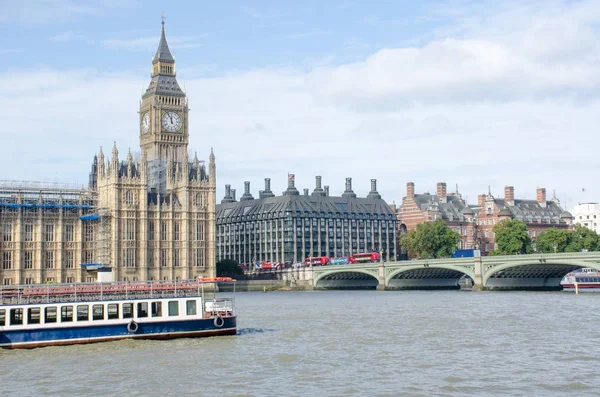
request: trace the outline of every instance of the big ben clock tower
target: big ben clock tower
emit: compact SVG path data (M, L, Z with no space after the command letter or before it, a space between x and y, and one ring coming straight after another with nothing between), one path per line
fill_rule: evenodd
M143 95L139 113L140 119L140 144L142 151L146 154L149 161L158 161L164 164L171 162L178 163L182 161L187 151L189 137L188 126L188 111L186 95L181 89L176 79L175 61L169 49L165 35L164 17L162 23L162 32L158 48L152 62L152 71L150 84Z

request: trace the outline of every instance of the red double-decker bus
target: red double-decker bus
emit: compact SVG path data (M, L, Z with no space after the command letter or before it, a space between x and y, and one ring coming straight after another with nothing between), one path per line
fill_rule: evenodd
M304 262L305 266L321 266L328 265L329 263L329 257L325 256L320 256L322 257L311 257L305 258Z
M375 262L379 262L380 258L380 254L376 252L370 252L368 253L360 253L352 255L352 257L356 263L364 263Z

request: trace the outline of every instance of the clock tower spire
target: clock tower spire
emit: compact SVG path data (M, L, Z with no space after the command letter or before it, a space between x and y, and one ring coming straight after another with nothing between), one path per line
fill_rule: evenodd
M157 50L152 61L151 80L149 85L142 97L140 108L140 145L143 152L147 153L149 161L157 161L164 164L181 162L184 158L183 154L187 152L189 138L188 127L188 111L186 95L179 86L176 77L175 59L171 53L167 41L165 31L165 19L163 15L161 25L161 35Z

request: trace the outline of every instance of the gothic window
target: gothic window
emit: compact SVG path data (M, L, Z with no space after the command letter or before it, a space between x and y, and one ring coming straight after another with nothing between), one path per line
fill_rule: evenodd
M2 266L3 270L8 270L12 269L12 252L4 252L3 255L3 259Z
M33 252L31 251L24 251L23 254L23 265L24 269L28 270L33 268Z
M167 239L167 223L166 221L162 221L161 224L161 239L162 241L166 241Z
M50 251L46 251L44 257L44 267L47 269L53 269L54 267L54 252Z
M48 242L53 242L54 240L54 225L52 224L46 224L45 227L45 241Z
M154 239L155 227L155 223L153 220L149 220L148 223L148 239L149 241L153 241Z
M12 241L12 224L8 223L4 225L3 230L3 240L4 242L8 242Z
M177 241L179 240L180 234L180 225L179 221L175 221L173 225L174 227L174 240Z
M133 205L134 203L134 195L132 191L131 190L127 190L125 194L125 204L128 205Z
M73 251L64 251L64 267L68 269L72 269L74 266L74 264Z
M148 267L154 267L154 251L153 249L149 249L147 253L147 259Z
M195 202L194 204L198 207L202 207L202 197L200 193L197 193L195 197Z
M84 263L93 263L93 254L91 250L85 250L83 253L83 257Z
M69 242L73 242L74 240L74 225L70 224L66 224L65 227L65 241Z
M125 222L125 229L124 234L125 240L130 241L131 241L135 240L136 232L136 224L135 219L126 219Z
M487 215L491 215L493 214L493 210L492 207L488 207L487 210Z
M135 248L126 248L124 249L123 250L123 254L124 266L127 268L134 268L136 267L135 256Z
M27 242L32 242L33 240L33 224L25 224L24 227L24 241Z
M175 267L179 267L180 265L180 251L178 250L174 250L173 255L174 253L173 260L173 266Z
M87 223L85 224L84 237L84 241L87 242L92 242L94 239L94 228L93 224Z
M167 249L161 249L161 256L160 260L161 264L161 267L167 267L168 262L167 259Z

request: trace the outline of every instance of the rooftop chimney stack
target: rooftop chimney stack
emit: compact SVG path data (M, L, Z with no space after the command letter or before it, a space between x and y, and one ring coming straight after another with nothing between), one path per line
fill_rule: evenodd
M309 194L309 190L308 188L304 188L303 190L304 196L308 196Z
M262 198L273 197L275 196L271 190L270 183L270 178L265 178L265 189L261 192L259 197Z
M324 186L325 196L328 197L329 195L329 186L327 185Z
M221 200L221 204L229 203L234 202L234 200L231 195L231 185L227 184L225 186L225 195L223 199Z
M325 196L325 193L321 186L321 176L316 176L316 181L315 188L312 194L314 196Z
M545 208L547 206L546 193L546 189L544 188L537 188L536 193L537 202L543 207Z
M231 189L231 196L234 203L236 200L236 189Z
M374 199L381 199L381 195L377 192L377 180L375 179L371 179L371 191L368 193L367 198Z
M438 183L437 182L437 187L436 192L438 199L440 203L446 203L447 201L447 187L446 183L442 182Z
M299 193L295 186L295 175L293 174L288 174L288 186L287 190L282 194L285 195L299 195Z
M408 182L407 185L407 198L414 198L415 192L414 187L415 189L415 186L414 182Z
M240 201L245 201L252 200L254 199L250 192L250 181L245 181L244 184L244 193L240 199Z
M504 193L505 196L504 199L507 204L511 206L514 206L514 187L512 186L505 186Z
M486 196L485 194L481 194L479 195L478 196L478 206L482 207L482 209L485 205L486 200Z
M348 177L347 176L345 186L345 190L343 194L342 193L342 197L356 198L356 194L352 191L352 178Z

